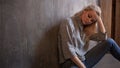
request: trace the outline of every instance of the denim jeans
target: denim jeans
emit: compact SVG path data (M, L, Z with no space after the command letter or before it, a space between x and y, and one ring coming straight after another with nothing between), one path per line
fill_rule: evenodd
M110 52L111 55L112 53L113 57L115 57L119 62L120 60L120 48L119 47L113 39L109 38L107 40L103 41L97 45L85 54L86 60L84 61L82 61L86 67L87 68L91 68L98 63L101 59L106 53ZM62 68L78 68L77 65L75 65L70 59L68 60L64 63L62 64Z

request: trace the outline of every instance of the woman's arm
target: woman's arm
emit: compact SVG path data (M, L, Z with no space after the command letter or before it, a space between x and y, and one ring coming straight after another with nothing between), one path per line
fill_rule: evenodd
M89 38L92 40L99 41L108 39L107 38L106 30L104 26L104 25L100 16L97 16L97 20L98 24L97 22L98 26L98 30L99 32L95 34L94 34Z
M106 31L102 20L100 16L98 16L98 27L100 31L100 32L105 33Z
M74 56L70 59L80 68L87 68L85 66L77 56Z

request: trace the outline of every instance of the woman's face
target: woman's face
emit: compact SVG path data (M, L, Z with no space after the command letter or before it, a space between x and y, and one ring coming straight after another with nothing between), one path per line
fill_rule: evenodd
M82 16L81 14L81 18L83 25L89 25L96 22L97 20L97 13L95 11L91 10L89 11L83 11Z

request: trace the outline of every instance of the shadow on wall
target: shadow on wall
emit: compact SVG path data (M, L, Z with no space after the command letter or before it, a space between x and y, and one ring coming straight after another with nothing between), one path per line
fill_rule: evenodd
M58 30L59 28L58 29L59 25L60 24L56 25L52 27L50 27L52 28L45 32L45 33L40 40L36 48L34 49L36 49L35 52L35 57L34 62L32 66L32 68L58 68L59 67L58 62L58 56L57 41Z

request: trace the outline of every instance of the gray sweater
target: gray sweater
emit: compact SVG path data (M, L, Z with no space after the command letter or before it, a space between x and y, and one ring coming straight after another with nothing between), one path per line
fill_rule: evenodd
M85 60L85 56L84 55L91 49L101 41L106 39L106 37L107 39L106 34L99 32L95 34L88 39L83 31L83 27L81 23L81 21L78 21L73 17L69 18L68 17L65 21L60 24L58 39L58 43L59 55L59 63L63 63L64 62L68 59L69 59L74 56L78 56L81 61L84 61Z

